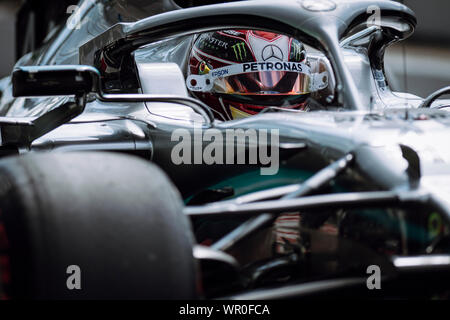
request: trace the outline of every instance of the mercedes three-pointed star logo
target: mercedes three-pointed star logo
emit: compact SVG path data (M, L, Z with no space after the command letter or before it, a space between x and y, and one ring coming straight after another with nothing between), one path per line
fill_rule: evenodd
M272 58L274 58L278 60L283 61L284 56L282 51L278 46L274 45L270 44L272 45L268 45L262 49L262 57L263 61L266 61Z

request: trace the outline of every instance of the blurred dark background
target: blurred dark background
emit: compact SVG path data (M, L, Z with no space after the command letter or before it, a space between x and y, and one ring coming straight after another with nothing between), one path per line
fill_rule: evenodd
M446 0L406 0L402 1L397 1L405 4L415 11L418 21L418 25L415 33L412 37L401 43L395 45L390 48L386 55L386 69L390 79L390 83L394 90L411 92L421 96L426 96L437 89L450 85L450 19L447 17L450 12L450 1Z
M398 2L403 2L416 12L419 23L415 35L403 43L395 45L389 49L386 58L386 67L391 84L396 91L407 91L424 96L437 89L450 84L450 19L448 15L450 11L450 0L405 0ZM69 5L78 4L78 0L64 0L54 1L51 6L46 6L44 0L0 0L0 78L10 73L17 58L36 46L53 26L66 20L69 16L67 9ZM17 44L16 38L20 39L19 44L26 42L25 46ZM32 37L25 37L31 33Z
M0 49L0 78L10 73L12 67L15 61L16 57L15 38L16 34L15 29L15 16L18 9L18 5L19 1L0 0Z

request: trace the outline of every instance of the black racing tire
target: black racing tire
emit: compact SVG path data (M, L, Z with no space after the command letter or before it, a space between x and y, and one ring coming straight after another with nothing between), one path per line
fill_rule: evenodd
M196 299L197 270L192 251L193 239L190 223L182 211L183 206L180 196L162 170L148 162L134 157L111 153L89 152L83 153L44 153L6 158L0 161L0 234L0 258L3 262L0 266L0 298L3 286L4 297L23 299ZM68 267L75 265L81 269L81 289L68 290L67 281L74 271L67 273Z

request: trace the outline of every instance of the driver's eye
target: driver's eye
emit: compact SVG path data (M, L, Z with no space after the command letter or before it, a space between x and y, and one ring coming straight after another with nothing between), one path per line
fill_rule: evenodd
M303 50L300 55L300 61L301 61L305 60L306 56L306 52Z
M250 78L248 74L243 74L245 75L239 75L238 77L241 83L245 88L248 92L259 92L261 89L258 85L254 79Z

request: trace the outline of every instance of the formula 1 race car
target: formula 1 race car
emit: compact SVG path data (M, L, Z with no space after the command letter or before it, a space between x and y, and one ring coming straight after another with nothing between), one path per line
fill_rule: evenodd
M202 5L202 1L188 1L190 8L182 8L184 1L162 0L150 2L133 0L84 0L69 21L52 31L39 49L20 58L11 76L1 81L0 120L0 293L2 298L63 299L273 299L308 297L446 298L450 289L450 176L450 102L442 98L450 88L441 89L424 99L409 93L392 92L384 73L384 52L390 44L409 38L416 26L415 14L401 3L384 0L322 0L242 1Z

